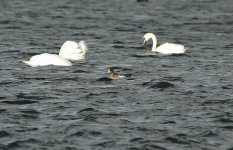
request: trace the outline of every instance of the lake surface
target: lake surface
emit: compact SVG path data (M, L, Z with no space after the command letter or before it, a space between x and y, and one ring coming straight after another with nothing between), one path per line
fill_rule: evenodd
M151 0L139 3L135 0L78 0L58 0L54 1L42 0L38 1L22 0L0 1L0 69L1 73L0 84L0 149L57 149L66 150L74 149L111 150L115 149L142 150L184 150L191 149L198 150L202 149L209 150L233 150L233 144L233 35L232 0L180 0L176 1L166 0ZM89 48L85 61L76 61L72 67L61 67L51 66L34 68L25 65L21 60L28 60L31 56L45 52L58 54L60 47L66 40L85 40ZM146 47L142 47L143 35L148 32L155 32L159 43L172 42L185 45L188 49L186 54L173 56L153 55L146 55L151 49L151 42ZM107 75L108 67L115 67L117 72L133 74L131 77L118 80L108 80Z

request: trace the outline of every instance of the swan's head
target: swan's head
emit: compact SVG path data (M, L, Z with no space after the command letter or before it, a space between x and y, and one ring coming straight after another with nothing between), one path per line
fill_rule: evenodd
M156 36L152 33L146 33L143 37L143 41L144 39L143 44L144 45L145 45L147 41Z
M79 42L80 49L86 52L87 50L88 52L88 48L85 41L83 41L83 40Z

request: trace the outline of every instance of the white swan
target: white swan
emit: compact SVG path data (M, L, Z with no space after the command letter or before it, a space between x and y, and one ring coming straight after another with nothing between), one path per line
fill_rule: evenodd
M23 62L32 67L45 66L49 65L62 66L72 66L72 63L66 59L58 55L54 54L43 53L43 54L36 55L31 57L29 61L23 61Z
M153 43L152 52L157 52L163 54L181 54L185 53L186 50L183 45L171 43L165 43L161 45L158 48L157 45L157 40L156 36L152 33L146 33L143 38L144 38L143 46L144 45L145 45L148 40L152 39Z
M78 43L74 41L66 41L62 46L60 50L59 55L45 53L37 55L31 57L29 61L22 61L25 63L30 66L34 67L51 65L62 66L72 66L72 63L68 60L80 60L85 59L85 56L88 49L84 41L81 41Z
M69 60L80 60L85 59L85 56L88 50L87 46L85 42L85 40L84 42L83 40L78 43L74 41L66 41L62 46L60 50L59 55L60 56Z

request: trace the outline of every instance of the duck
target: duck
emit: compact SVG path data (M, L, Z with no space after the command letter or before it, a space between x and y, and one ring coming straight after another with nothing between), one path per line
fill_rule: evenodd
M22 61L29 66L33 67L44 66L52 65L57 66L72 66L72 62L70 61L81 60L85 59L85 56L88 50L85 41L81 41L78 43L74 41L67 41L61 46L60 50L59 55L55 54L51 54L47 53L39 54L31 57L29 61Z
M119 74L114 71L113 68L109 68L108 71L109 78L114 80L117 79L128 77L132 76L129 74Z
M181 54L185 53L186 49L183 45L179 44L171 43L165 43L157 47L157 39L154 33L147 33L143 36L144 42L143 40L143 45L145 45L147 41L149 41L151 38L153 43L152 50L152 52L156 52L167 55L174 54Z

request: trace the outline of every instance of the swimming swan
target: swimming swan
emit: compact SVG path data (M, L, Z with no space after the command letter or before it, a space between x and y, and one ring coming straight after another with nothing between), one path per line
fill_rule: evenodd
M62 66L72 66L72 63L66 59L58 55L54 54L43 53L43 54L36 55L31 57L29 61L23 61L23 62L32 67L45 66L49 65Z
M60 56L66 59L71 60L80 60L85 59L85 56L88 50L87 46L85 42L85 40L84 42L83 40L78 43L74 41L66 41L62 46L60 50L59 55Z
M29 61L23 61L23 62L32 67L45 66L49 65L64 66L72 66L72 63L68 60L80 60L85 59L85 56L88 49L85 43L85 41L81 41L78 43L74 41L66 41L62 46L60 50L59 55L45 53L37 55L31 57Z
M186 50L183 45L171 43L165 43L161 45L158 48L157 45L157 40L156 36L152 33L146 33L143 38L144 38L143 46L144 45L145 45L148 40L152 39L153 43L152 52L157 52L163 54L181 54L185 53Z

